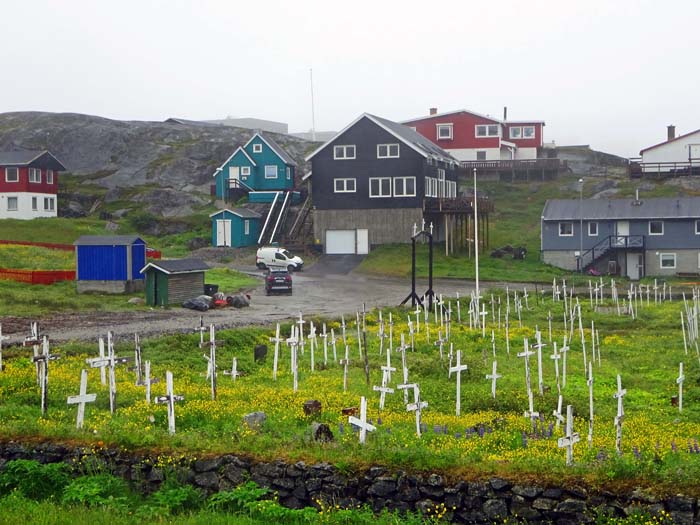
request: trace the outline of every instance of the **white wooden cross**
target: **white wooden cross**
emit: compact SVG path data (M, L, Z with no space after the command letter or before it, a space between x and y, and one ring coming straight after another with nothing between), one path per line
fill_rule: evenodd
M348 421L350 424L359 428L359 440L360 444L365 444L367 431L371 432L376 430L375 426L367 422L367 403L366 398L362 395L360 405L360 417L359 419L353 416L349 416Z
M494 359L496 356L496 350L495 335L495 331L493 330L491 330L491 338L492 348L492 352Z
M298 336L297 340L301 350L301 354L303 357L305 348L304 336L303 325L307 322L303 318L301 310L299 313L299 319L295 322L298 326Z
M682 412L683 404L683 384L685 377L683 371L683 364L682 361L679 365L679 375L676 381L678 385L679 389L678 398L678 404L679 412Z
M341 334L342 340L344 345L347 345L346 328L346 324L344 319L344 315L341 315Z
M562 412L563 396L559 394L558 399L557 409L553 411L553 416L555 417L556 427L558 429L560 425L560 423L564 423L565 421L564 417L562 416Z
M434 345L439 347L440 359L443 360L444 356L443 352L445 340L442 335L442 330L438 328L438 338L434 343Z
M134 370L136 374L136 378L135 383L138 386L142 385L143 378L142 375L142 357L141 352L140 339L138 333L135 333L134 336L135 349L134 360Z
M334 329L331 329L331 339L330 339L332 347L333 353L334 362L338 363L337 356L337 350L336 345L337 339L334 333Z
M3 341L9 339L9 336L4 336L2 333L2 326L0 323L0 372L2 372L4 368L3 362L2 359L2 353Z
M316 337L316 328L312 320L310 322L309 332L308 336L310 353L310 367L312 372L316 371L315 370L315 349L317 344ZM359 313L358 315L358 334L359 332Z
M233 356L232 361L232 366L230 370L224 370L222 374L230 376L234 382L241 374L238 372L237 367L237 358Z
M324 366L327 366L328 358L328 338L329 334L327 333L326 324L327 323L323 323L322 328L322 332L319 336L323 341Z
M80 429L83 428L85 407L85 404L96 400L96 394L87 394L88 369L81 369L80 393L76 396L69 396L67 399L67 404L77 404L78 406L76 428Z
M421 308L419 303L417 303L416 308L416 309L413 313L415 314L416 320L416 331L420 333L420 318Z
M580 434L573 432L573 409L572 405L567 405L566 432L564 437L558 439L558 448L567 448L566 464L569 466L573 465L573 446L580 441Z
M536 331L536 337L537 343L533 346L536 348L537 354L538 378L538 386L540 396L544 395L543 371L542 360L542 347L546 346L546 344L542 343L541 337L541 333L538 328Z
M510 353L510 349L509 330L509 314L510 313L506 312L505 319L505 332L506 346L507 354L509 357Z
M449 368L450 373L456 373L456 415L459 416L461 415L461 372L468 370L468 364L461 364L461 350L457 350L456 355L456 362L455 366Z
M299 331L297 327L293 326L291 328L291 336L285 341L291 350L290 355L291 362L290 366L293 377L293 390L295 393L298 389L298 358L299 336Z
M362 326L360 320L360 316L359 312L356 312L356 326L357 338L358 350L359 358L361 359L363 358L362 349L362 339L361 334Z
M148 404L151 404L151 386L159 382L159 378L151 378L151 361L146 361L144 365L144 384L146 388L146 400Z
M210 350L209 356L203 355L208 364L206 379L210 380L211 396L212 400L216 400L217 390L217 374L216 351L216 343L217 343L214 324L210 324L210 334L208 343Z
M379 323L378 332L377 337L378 335L380 346L379 351L380 357L383 353L384 345L384 339L387 339L388 337L385 330L384 322L382 318L382 313L380 310L379 315Z
M420 392L419 385L415 383L410 384L402 384L397 386L397 388L402 389L412 388L414 395L414 402L407 404L406 409L415 413L416 423L416 431L419 438L421 434L421 414L423 409L428 407L428 403L420 400Z
M565 334L564 341L562 346L559 350L559 352L562 356L562 388L566 388L567 374L567 366L566 368L567 360L567 354L570 348L567 344L567 338Z
M617 391L612 395L618 401L617 414L615 417L614 422L616 429L616 449L619 455L621 452L622 426L623 425L624 415L623 399L627 392L626 388L622 390L621 377L618 373L617 378Z
M395 371L397 369L390 367L389 364L386 366L382 366L382 379L381 386L374 386L372 390L380 392L380 401L379 406L380 410L384 409L386 394L393 394L395 389L388 387L390 380L391 371ZM389 355L387 352L387 358Z
M496 400L496 392L497 380L503 376L497 373L497 362L498 361L494 360L492 366L492 374L486 374L486 379L491 379L491 388L492 398Z
M527 337L524 340L524 351L517 354L517 357L524 358L525 366L525 370L527 393L531 392L531 384L529 362L529 357L535 354L532 350L531 352Z
M401 346L399 350L401 351L402 363L402 370L403 384L407 384L408 382L409 371L407 366L406 353L407 348L404 342L404 338L402 333L401 338ZM408 393L406 389L403 390L404 396L404 404L408 404Z
M559 360L561 356L557 349L557 345L556 340L553 344L553 348L554 352L550 357L550 359L554 360L555 370L555 377L557 388L558 394L561 394L561 389L559 369Z
M548 340L551 345L552 342L552 323L553 319L551 311L549 309L547 318L548 322Z
M199 326L195 328L195 332L199 332L200 336L200 341L199 345L201 349L202 348L204 344L204 334L206 333L207 329L207 328L204 324L203 320L203 316L200 316L199 321Z
M456 295L456 300L458 323L461 323L461 308L459 292L457 290Z
M408 329L411 343L411 350L415 352L415 334L413 324L411 319L410 316L407 316L408 321L407 324Z
M528 299L529 296L527 291L527 287L524 287L523 290L523 297L525 301L525 306L526 310L529 310L529 306Z
M482 309L480 313L478 314L482 317L481 318L482 338L485 338L486 318L488 314L485 303L482 303Z
M350 363L349 356L349 348L347 344L345 346L345 358L340 360L339 364L343 365L344 369L343 376L343 391L347 391L348 372L348 368Z
M41 406L42 416L46 416L47 406L48 386L49 366L48 368L49 361L55 360L60 358L60 355L50 353L48 337L44 335L42 345L42 352L32 358L32 361L39 365L41 394Z
M389 352L389 353L393 351L393 328L394 324L393 321L392 312L389 312L389 320L388 324L389 328L389 346L387 351Z
M175 402L184 400L184 396L180 395L175 395L173 392L173 376L171 371L166 371L166 395L157 397L155 399L155 404L162 404L167 403L168 425L168 430L171 435L175 433Z
M593 434L594 414L594 408L593 387L594 383L592 361L588 363L588 376L587 385L589 389L589 418L588 443L589 449L592 445Z
M23 344L23 346L27 346L31 345L33 349L33 357L36 357L40 355L39 349L42 343L42 338L39 334L38 325L36 322L30 322L30 335L25 337ZM41 379L40 362L35 360L35 367L37 384L41 387Z
M273 380L276 381L277 377L278 366L279 356L279 348L281 343L285 341L284 339L280 337L280 325L281 324L277 323L276 328L276 332L275 337L268 338L270 342L274 342L273 367Z

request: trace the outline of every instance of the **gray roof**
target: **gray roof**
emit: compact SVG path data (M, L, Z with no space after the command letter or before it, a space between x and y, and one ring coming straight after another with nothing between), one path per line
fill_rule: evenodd
M426 154L434 156L448 162L456 162L456 159L447 152L419 133L409 127L374 115L367 114L372 118L379 122L403 140L412 144L425 152Z
M142 274L147 268L152 267L160 270L168 274L185 273L191 273L204 271L211 268L201 260L191 258L193 259L182 259L162 260L149 262L141 271Z
M232 209L223 209L209 215L213 217L227 211L242 218L247 219L260 219L262 215L253 210L248 208L234 208Z
M23 166L28 165L46 155L51 158L47 159L54 165L48 169L55 169L58 171L65 171L65 167L48 151L30 150L24 150L22 151L4 151L0 152L0 165L5 166Z
M630 219L665 219L700 218L700 197L681 197L677 198L641 198L638 202L634 199L585 199L580 203L578 199L556 199L547 201L542 213L542 220L579 220Z
M256 132L284 162L289 165L296 167L297 165L293 158L270 137L270 135L261 131Z
M76 240L73 244L77 246L85 246L92 245L90 246L121 245L130 245L138 241L144 242L141 238L135 235L116 235L112 236L92 235L83 235Z

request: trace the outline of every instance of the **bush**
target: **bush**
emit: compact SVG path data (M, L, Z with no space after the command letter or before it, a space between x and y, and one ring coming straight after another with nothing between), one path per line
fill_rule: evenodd
M186 510L189 511L195 510L201 506L203 498L202 492L198 489L189 485L182 485L173 481L166 481L157 492L153 493L150 499L152 506L163 510L170 514L176 514Z
M271 495L269 489L260 487L254 482L247 482L232 490L219 492L211 496L208 501L207 505L211 510L229 512L238 512L246 509L246 505L264 499L268 499Z
M0 495L8 494L15 490L30 499L39 500L59 497L69 481L68 467L64 463L41 464L34 460L14 460L8 462L0 473Z
M126 506L130 492L127 483L122 479L109 474L99 474L78 477L68 484L63 493L62 503L69 505L105 506L116 508L122 508Z

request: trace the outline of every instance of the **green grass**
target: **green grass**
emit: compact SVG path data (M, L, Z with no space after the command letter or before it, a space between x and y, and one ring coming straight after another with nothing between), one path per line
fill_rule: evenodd
M14 245L0 245L0 267L4 268L13 269L46 270L71 270L75 269L75 257L74 252L50 249L32 246Z
M233 293L245 289L257 286L260 282L260 280L240 272L226 268L214 268L206 272L205 276L207 283L218 284L220 292L229 293Z
M7 240L16 240L36 242L46 242L64 244L71 244L82 235L105 235L110 233L105 228L105 221L94 219L39 218L31 220L0 219L0 239Z

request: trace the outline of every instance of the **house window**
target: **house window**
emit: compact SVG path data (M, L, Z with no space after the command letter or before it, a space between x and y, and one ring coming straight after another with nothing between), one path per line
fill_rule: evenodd
M29 168L28 173L29 182L32 183L40 183L41 181L41 173L40 169L36 168Z
M476 137L495 137L499 136L499 125L476 125Z
M347 160L356 158L356 150L355 145L338 145L334 147L334 160Z
M286 178L287 180L291 180L291 169L290 167L286 167Z
M659 255L660 259L660 267L663 269L676 269L676 253L662 253Z
M19 173L18 168L14 167L8 167L6 168L5 169L5 178L6 182L18 182L19 180Z
M44 200L44 211L53 211L54 209L54 198L45 197Z
M7 210L10 211L17 211L18 207L18 197L8 197L7 200Z
M700 220L696 220L695 223L695 233L696 235L700 235Z
M535 127L533 126L524 126L522 129L522 138L525 139L531 139L535 138Z
M649 221L649 235L663 235L664 233L664 225L663 221L660 221L656 220L658 221Z
M596 222L589 222L588 225L588 235L591 236L598 236L598 223Z
M251 172L251 168L248 166L243 166L245 167L241 167L241 173L240 171L241 176L245 177L249 176Z
M438 175L438 183L437 196L441 198L445 198L445 170L441 168L437 169Z
M377 144L377 158L399 158L399 144Z
M484 150L478 150L476 153L476 160L479 161L485 161L486 159L487 152Z
M334 193L354 193L356 190L356 178L341 178L339 179L334 179Z
M559 236L573 236L573 223L571 222L560 222L559 225Z
M31 203L32 205L32 209L33 211L37 211L38 209L37 197L32 197Z
M265 179L276 179L278 176L278 166L276 165L266 165L265 168Z
M395 177L394 180L394 197L412 197L416 196L415 181L415 177Z
M520 127L511 127L509 130L509 138L512 139L520 139L522 136L522 128Z
M433 188L432 181L435 180L431 177L426 176L425 179L425 196L428 197L433 197L432 188Z
M253 153L262 153L262 144L258 143L257 144L253 144Z
M378 198L391 197L391 185L392 179L389 177L383 177L379 178L369 178L369 198Z
M244 223L244 233L245 235L249 235L250 233L250 222L249 220L245 220Z
M54 182L54 174L53 170L47 170L46 173L46 183L49 184L53 184Z
M450 124L437 124L437 136L438 140L448 140L453 139L453 124L449 123Z

